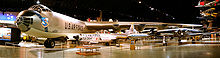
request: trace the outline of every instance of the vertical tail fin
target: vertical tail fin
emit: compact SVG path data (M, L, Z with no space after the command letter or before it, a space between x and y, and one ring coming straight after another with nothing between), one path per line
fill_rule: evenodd
M201 0L198 2L198 5L202 5L200 4Z
M198 2L198 5L194 7L201 7L206 4L205 3L203 0L201 3L201 0Z

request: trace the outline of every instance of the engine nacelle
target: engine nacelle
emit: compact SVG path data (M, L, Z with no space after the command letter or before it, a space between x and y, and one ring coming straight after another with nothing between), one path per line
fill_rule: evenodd
M139 30L139 32L144 30L146 24L139 24L136 29L138 32Z
M113 24L114 30L116 32L120 31L120 27L119 29L120 25L118 24Z
M114 29L115 28L117 28L121 25L117 24L113 24Z

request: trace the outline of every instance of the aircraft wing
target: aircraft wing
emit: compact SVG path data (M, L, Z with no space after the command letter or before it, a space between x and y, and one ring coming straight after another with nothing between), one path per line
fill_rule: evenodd
M108 29L123 29L123 28L127 29L133 24L136 29L136 30L140 30L146 28L146 27L151 28L159 28L160 29L168 25L166 23L156 22L110 22L112 23L108 22L95 22L97 23L86 22L86 25L88 29L93 30Z
M198 27L196 26L201 26L203 25L199 25L187 24L189 25L185 24L172 23L168 23L156 22L85 22L86 26L89 30L96 30L111 29L124 29L122 28L128 29L133 23L134 25L136 29L136 30L141 31L145 28L157 28L159 30L163 29L168 26L180 26L178 27L185 26L191 26Z
M194 33L198 32L197 33L201 32L201 30L192 29L184 28L179 28L175 29L169 29L159 30L157 31L163 33L167 33L171 32L171 33L175 31L178 32L176 31L182 30L180 31L185 31L196 32Z

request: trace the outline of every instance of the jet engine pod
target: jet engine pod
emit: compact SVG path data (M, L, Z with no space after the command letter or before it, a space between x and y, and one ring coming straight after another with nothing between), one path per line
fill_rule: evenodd
M163 24L157 28L160 30L166 28L168 25L169 24Z
M150 35L153 36L157 36L161 34L155 30L157 30L158 29L154 28L150 28Z
M119 29L120 25L118 24L113 24L114 30L116 32L120 31L120 27Z
M139 26L143 27L147 24L139 24Z
M139 24L139 25L136 30L139 31L145 30L144 29L146 24Z
M120 25L118 24L113 24L113 26L115 29L119 28Z

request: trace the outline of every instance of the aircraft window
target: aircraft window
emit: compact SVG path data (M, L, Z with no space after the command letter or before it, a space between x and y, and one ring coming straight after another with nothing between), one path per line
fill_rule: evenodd
M41 12L41 9L39 8L36 10L39 12Z
M47 12L50 12L50 10L46 9Z
M49 12L51 11L47 9L42 9L42 11Z
M33 9L36 7L34 6L30 7Z
M24 23L31 24L33 24L33 18L25 18L24 21Z
M35 5L33 6L29 9L35 10L39 12L43 11L46 12L50 12L52 11L47 8L40 5Z
M46 9L42 9L42 11L46 11Z
M40 8L45 8L41 6L40 6Z

